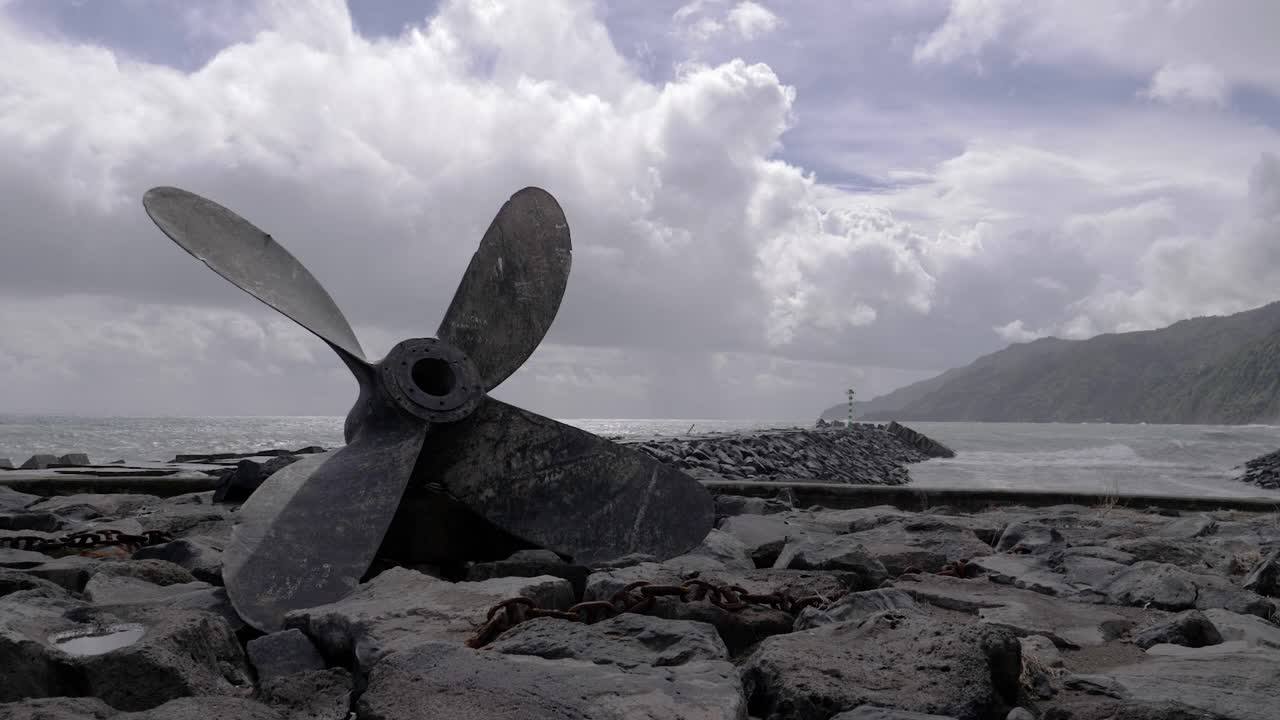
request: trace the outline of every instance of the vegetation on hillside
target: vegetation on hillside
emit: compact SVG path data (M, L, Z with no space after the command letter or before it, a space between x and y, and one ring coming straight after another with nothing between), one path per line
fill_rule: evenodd
M1233 424L1274 421L1280 417L1280 302L1226 317L1203 317L1186 320L1158 330L1100 335L1086 340L1041 339L1014 345L956 369L855 406L855 415L867 420L1172 423ZM824 418L839 418L847 414L847 405L836 405L823 412Z

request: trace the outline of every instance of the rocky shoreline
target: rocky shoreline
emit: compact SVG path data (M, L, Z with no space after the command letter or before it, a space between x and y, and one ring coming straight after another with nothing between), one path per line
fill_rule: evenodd
M793 507L785 498L717 497L718 527L693 551L665 562L634 556L596 567L576 567L545 551L524 550L505 560L468 564L452 572L378 564L355 593L338 603L291 613L285 631L261 636L238 619L221 586L221 558L238 505L213 501L214 490L170 498L129 494L41 497L0 489L0 617L0 718L80 720L361 718L708 718L778 720L1026 720L1260 720L1272 718L1280 693L1280 628L1274 621L1280 589L1280 523L1275 513L1138 511L1115 506L1002 507L965 515L941 506L913 513L886 506L837 510ZM475 642L492 606L515 596L583 618L604 603L633 610L591 624L554 617L499 616L491 637Z

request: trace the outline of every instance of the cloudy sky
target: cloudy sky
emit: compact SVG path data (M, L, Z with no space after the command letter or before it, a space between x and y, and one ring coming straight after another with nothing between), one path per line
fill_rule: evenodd
M353 324L370 357L380 357L400 339L432 334L480 236L505 198L523 186L539 185L558 197L571 224L575 263L559 317L539 351L494 395L554 417L812 418L852 386L868 398L1018 341L1158 327L1188 316L1234 312L1280 299L1280 81L1280 4L1270 0L848 0L611 0L204 0L0 0L0 412L136 415L346 414L356 384L324 344L225 282L167 240L147 219L139 199L151 185L177 185L224 203L274 235L324 283Z

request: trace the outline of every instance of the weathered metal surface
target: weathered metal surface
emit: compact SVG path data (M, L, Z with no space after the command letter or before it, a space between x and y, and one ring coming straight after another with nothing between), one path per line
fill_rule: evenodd
M307 456L275 473L242 507L224 556L223 578L235 608L248 623L265 632L278 630L287 611L335 602L354 589L372 562L413 470L428 425L386 405L368 419L352 443L330 454Z
M468 542L486 553L533 542L585 562L640 552L668 558L697 544L712 527L712 498L692 479L637 452L484 396L530 357L554 320L567 282L572 254L568 226L558 202L543 190L528 187L515 194L497 214L472 259L435 338L402 340L380 363L370 365L344 316L313 276L267 234L223 206L176 188L155 188L143 199L148 213L165 234L232 283L303 325L332 346L359 382L360 393L343 427L348 445L332 454L307 456L278 471L253 494L241 510L224 561L224 577L232 603L248 623L266 632L278 629L287 611L337 601L357 585L379 549L411 478L445 488L446 494L412 496L416 507L428 509L421 519L441 521L441 514L465 507L469 513L439 524L472 537L445 537L439 542L446 557Z
M201 196L174 187L156 187L144 194L143 204L150 218L173 241L217 273L251 295L297 322L339 351L363 362L364 353L350 325L330 296L306 268L269 235L232 211Z
M499 527L517 537L568 556L583 564L638 552L667 558L687 551L703 539L714 521L714 508L709 494L692 478L642 454L592 434L487 397L472 415L462 421L437 427L425 442L420 475L438 481L449 493Z
M556 316L567 282L571 264L571 243L568 225L561 207L549 193L537 188L524 188L508 200L491 223L469 265L436 334L472 357L489 391L517 370L538 346Z

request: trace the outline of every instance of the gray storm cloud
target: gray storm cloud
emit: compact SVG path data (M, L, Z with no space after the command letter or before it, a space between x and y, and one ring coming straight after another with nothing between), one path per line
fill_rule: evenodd
M36 31L0 6L0 249L0 410L135 414L343 414L355 389L327 348L210 273L160 235L141 212L140 197L150 185L175 184L229 205L283 242L326 285L374 356L405 337L431 335L483 230L506 196L529 184L555 193L572 224L575 256L569 291L545 346L497 394L560 417L614 416L808 418L853 383L870 396L1018 340L1045 334L1075 335L1171 321L1206 308L1233 310L1268 301L1275 186L1274 131L1234 116L1226 100L1187 110L1130 93L1128 107L1095 110L1113 120L1101 139L1072 119L1030 117L1022 128L955 98L956 110L853 107L843 98L807 116L791 80L774 67L804 75L803 56L787 33L812 30L812 19L771 3L707 3L656 18L667 53L682 54L667 76L655 79L626 49L636 41L588 2L450 2L396 36L364 37L338 0L246 4L237 14L183 15L226 44L195 70L139 59L119 49ZM890 13L876 22L931 22L921 39L887 55L904 78L923 76L1001 44L1023 44L1029 21L1016 14L983 21L957 1L950 14ZM842 119L886 147L864 167L885 185L869 193L827 182L787 152ZM1133 70L1138 90L1174 58L1144 49ZM1211 259L1234 269L1188 291L1186 275ZM1175 163L1158 142L1177 137L1197 148ZM1209 58L1223 78L1222 98L1241 76L1222 58ZM889 134L921 136L925 155L888 142ZM834 164L867 160L831 152Z

